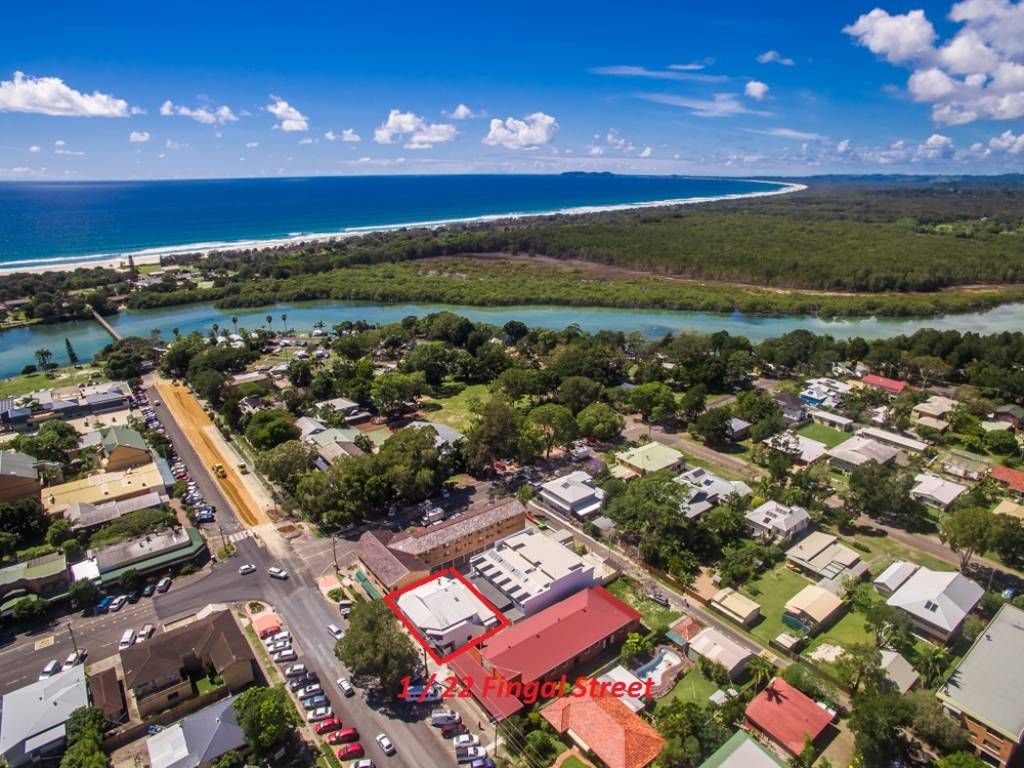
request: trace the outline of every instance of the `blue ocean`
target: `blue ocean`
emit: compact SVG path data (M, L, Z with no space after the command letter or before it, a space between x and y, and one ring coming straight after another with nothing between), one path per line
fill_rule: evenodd
M169 181L81 182L0 182L0 269L66 263L113 256L240 246L373 229L512 215L561 212L770 193L786 188L784 184L738 179L597 174L566 174L558 175L463 175L369 176Z

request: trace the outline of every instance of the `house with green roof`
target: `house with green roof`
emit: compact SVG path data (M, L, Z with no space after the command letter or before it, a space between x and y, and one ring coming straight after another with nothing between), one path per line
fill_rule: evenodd
M776 757L745 731L739 730L702 764L699 768L784 768L787 764Z
M85 436L87 441L91 438L90 443L97 446L101 454L103 466L108 471L118 471L147 464L153 459L142 435L137 431L128 427L120 426L111 426ZM96 438L91 437L96 434Z
M642 475L663 470L678 470L684 465L683 454L679 451L669 446L656 442L651 442L618 454L616 458L619 466L637 475Z
M66 591L68 584L67 566L66 557L61 553L53 553L5 567L0 569L0 615L6 614L18 600L30 594L46 598L62 594Z

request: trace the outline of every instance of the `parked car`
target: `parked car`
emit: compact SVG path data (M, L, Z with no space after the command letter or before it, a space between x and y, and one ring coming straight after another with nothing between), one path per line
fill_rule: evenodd
M650 600L664 607L669 608L670 606L670 602L667 597L659 593L652 593L647 596Z
M345 697L351 697L355 694L354 688L346 678L339 678L336 682Z
M441 734L444 739L452 738L461 734L468 733L467 727L462 723L451 723L446 725L441 726Z
M273 578L284 580L288 579L288 575L287 571L277 566L273 566L268 569L268 575Z
M361 759L356 761L351 764L350 768L376 768L374 762L369 759Z
M256 572L256 567L254 564L248 563L239 567L238 572L241 575L247 575Z
M287 677L297 677L306 675L308 671L305 665L301 663L291 665L284 670L284 675Z
M436 684L425 690L425 685L412 685L408 687L406 700L411 703L437 703L443 699L444 690L441 685Z
M264 641L279 633L281 629L280 625L275 624L264 628L259 633L259 638Z
M431 713L431 724L436 727L457 723L461 723L461 716L452 710L441 709L435 710Z
M127 597L124 595L119 595L112 600L109 604L109 612L117 612L125 605L127 601Z
M61 671L61 664L58 660L54 659L46 663L38 677L39 680L44 680L55 675Z
M456 748L463 747L478 746L480 742L479 737L474 734L466 733L455 736L452 740L452 745Z
M136 640L136 634L134 629L128 629L123 633L118 646L119 650L124 650L132 646Z
M275 653L272 656L273 661L277 663L281 663L293 661L297 660L297 655L293 649L289 648Z
M390 756L396 754L396 749L394 745L387 735L383 733L379 733L375 738L376 741L385 755Z
M316 723L315 730L317 734L322 735L336 731L342 728L342 721L337 718L332 718Z
M364 757L365 753L363 746L357 742L356 743L346 744L339 749L337 755L341 760Z
M142 595L145 597L153 597L156 588L154 584L147 584L142 591Z
M277 632L264 640L267 645L275 642L286 641L291 641L292 637L290 632L286 630L282 630Z
M329 705L329 700L322 694L317 694L317 695L301 700L303 708L307 710L314 710Z
M468 768L495 768L495 763L490 757L474 759L469 765Z
M168 591L170 587L172 582L171 578L165 576L158 581L156 586L156 590L161 593L164 593Z
M110 606L114 600L114 596L104 596L95 607L95 612L100 614L109 612Z
M143 641L147 640L154 633L155 629L154 625L151 623L147 623L139 630L138 635L138 640Z
M61 667L61 671L67 670L72 668L84 660L85 652L80 650L78 651L74 651L67 656Z
M304 687L298 691L299 698L306 698L314 695L323 693L323 689L317 682Z
M341 628L336 625L332 623L327 625L328 631L335 640L341 640L345 636L345 632Z
M358 730L350 727L346 729L340 730L334 733L327 739L330 744L343 744L355 742L358 742L360 737Z
M333 710L328 705L308 712L306 716L307 722L312 723L318 722L332 718L334 715Z
M268 652L272 654L289 650L293 647L290 640L282 640L270 643L267 647Z
M477 759L487 758L487 753L486 749L480 746L470 746L472 747L456 748L456 761L461 764L470 763Z

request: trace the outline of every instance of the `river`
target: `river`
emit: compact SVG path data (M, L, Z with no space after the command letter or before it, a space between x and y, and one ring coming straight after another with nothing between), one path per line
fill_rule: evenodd
M311 330L315 321L322 320L328 328L341 321L365 320L370 323L394 322L410 315L423 315L444 310L455 312L474 320L500 325L514 319L535 326L560 330L574 323L587 332L606 330L638 332L649 338L685 331L711 333L723 330L757 342L798 329L845 338L856 336L880 338L912 333L924 327L987 334L1024 329L1024 304L1009 304L981 312L945 315L929 318L869 318L829 320L806 316L749 317L740 313L722 314L681 311L543 306L474 307L437 304L378 304L358 302L315 301L235 311L239 329L266 327L266 315L272 315L272 329L283 330L282 314L286 314L289 330ZM55 363L66 365L65 338L70 340L81 360L87 360L112 339L94 320L33 326L0 332L0 378L18 374L24 366L35 362L34 352L42 347L51 350ZM183 335L192 331L209 332L215 322L228 333L233 329L232 316L209 303L159 309L123 312L108 320L120 334L146 336L158 328L164 339L171 340L174 327Z

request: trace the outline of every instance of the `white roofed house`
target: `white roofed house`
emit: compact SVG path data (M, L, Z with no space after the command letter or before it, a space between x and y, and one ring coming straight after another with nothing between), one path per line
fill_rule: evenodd
M494 612L461 581L449 576L443 576L429 581L399 596L396 601L398 607L440 653L445 654L465 645L492 628L498 626L499 621Z
M901 610L909 616L916 633L929 640L945 643L957 636L965 619L985 594L983 588L957 571L941 572L921 567L904 581L887 599L887 605Z
M321 422L311 417L304 416L296 419L294 426L300 430L300 439L306 441L313 437L313 436L326 430L326 426Z
M433 430L435 434L434 442L436 447L443 450L449 450L455 446L465 438L462 433L447 425L440 423L420 420L411 422L408 426L410 428L420 429L429 428Z
M689 495L685 503L685 517L693 519L724 502L730 496L735 494L743 499L753 493L748 485L742 481L729 481L702 467L696 467L677 476L674 481L688 488Z
M692 657L702 657L725 668L731 679L737 679L745 669L748 661L753 655L750 650L734 641L716 628L709 627L704 629L691 639L688 650L688 655Z
M595 514L600 510L604 497L604 493L589 474L582 470L578 470L545 483L541 486L539 496L546 506L568 517L585 518Z
M3 694L0 706L0 755L12 768L39 762L46 759L55 760L65 745L66 739L65 725L73 710L90 705L84 665L79 664L55 675Z
M858 467L871 461L884 465L891 463L899 454L899 449L883 444L872 439L856 435L827 451L831 467L841 472L851 472Z
M796 464L805 465L811 465L820 459L826 454L827 446L823 443L790 431L775 435L764 440L764 444L791 457Z
M948 509L955 502L957 498L968 490L965 486L928 474L918 474L915 478L916 485L909 491L912 498L923 503L944 511Z
M781 504L773 500L769 500L756 508L747 512L746 516L748 527L753 535L769 539L791 540L799 536L810 527L811 521L807 510L799 506L789 506Z

